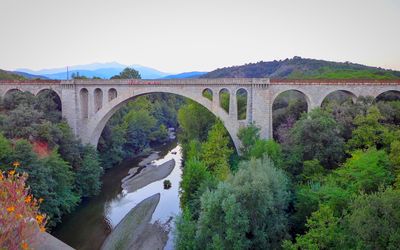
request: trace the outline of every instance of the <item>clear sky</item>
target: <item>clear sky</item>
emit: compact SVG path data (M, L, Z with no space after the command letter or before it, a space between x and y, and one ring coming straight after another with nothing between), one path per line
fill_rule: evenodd
M168 72L179 72L197 70L210 70L221 67L260 61L290 58L297 55L302 57L341 61L350 61L375 66L400 70L400 0L190 0L0 0L0 68L7 69L23 68L38 69L97 62L108 62L115 61L125 64L139 64L156 68Z

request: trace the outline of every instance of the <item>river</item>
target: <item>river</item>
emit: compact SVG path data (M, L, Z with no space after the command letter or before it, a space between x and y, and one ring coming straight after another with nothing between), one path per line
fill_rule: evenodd
M62 223L53 230L52 235L63 241L72 247L79 250L83 249L88 250L99 249L106 238L127 213L140 202L146 198L157 193L161 194L160 201L152 217L152 222L159 221L163 223L167 222L172 217L180 213L179 200L179 185L182 173L181 166L182 157L180 145L175 141L154 149L160 153L160 158L153 163L159 165L171 159L175 159L176 165L172 172L165 178L171 181L172 187L166 191L163 187L163 179L152 183L132 193L128 193L121 188L121 180L128 175L129 169L136 167L143 157L124 161L118 166L106 171L102 178L103 184L99 195L85 200L79 205L75 211L68 215L63 217ZM169 250L173 249L173 228L169 234L169 238L167 244L164 249ZM173 221L169 225L173 227Z

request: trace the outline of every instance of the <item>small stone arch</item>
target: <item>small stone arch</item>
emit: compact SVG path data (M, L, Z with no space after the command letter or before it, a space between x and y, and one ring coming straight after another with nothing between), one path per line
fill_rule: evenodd
M228 89L226 88L222 88L219 92L219 104L221 108L229 114L230 102L230 93Z
M311 106L310 98L303 92L297 89L287 89L276 94L272 100L272 106L271 110L272 114L272 133L274 138L278 141L283 140L277 132L279 127L283 126L289 128L293 125L296 120L300 118L301 114L310 110ZM293 115L288 115L288 108L294 108ZM291 103L289 102L295 98L296 103Z
M5 92L3 97L5 98L6 96L16 92L23 92L23 91L17 88L13 88L9 89Z
M247 115L248 105L247 106L248 100L248 91L244 88L240 88L236 91L237 109L237 119L240 120L245 120L247 119Z
M377 102L382 101L391 101L400 100L400 91L398 90L387 90L380 93L375 97L375 101Z
M322 99L320 106L322 107L326 105L329 101L334 100L341 104L345 102L350 101L353 103L355 103L357 99L357 96L352 92L347 90L343 90L339 89L341 90L336 90L331 92L326 95Z
M108 91L108 100L109 102L118 97L118 93L116 89L114 88L110 88Z
M57 106L57 109L60 111L62 111L62 103L61 98L58 92L54 90L49 88L44 88L46 89L42 89L37 92L36 95L38 97L42 95L49 95L49 96L54 102Z
M100 88L96 88L94 91L94 112L95 112L99 111L102 108L103 104L103 92Z
M202 91L202 96L210 100L211 102L213 99L213 93L211 89L209 88L207 88Z
M82 88L79 95L80 97L80 101L81 115L83 119L87 119L89 115L89 93L87 89L86 88Z

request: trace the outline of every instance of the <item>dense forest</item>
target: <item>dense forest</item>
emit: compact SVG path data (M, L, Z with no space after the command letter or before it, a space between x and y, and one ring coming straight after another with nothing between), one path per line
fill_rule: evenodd
M185 151L185 162L181 187L181 203L184 212L176 221L176 249L379 249L396 249L400 243L400 158L400 101L391 93L376 100L369 97L361 97L354 101L343 94L324 103L323 107L304 113L307 104L295 93L282 96L274 110L278 112L273 117L279 121L274 130L276 140L262 140L259 136L259 129L255 123L239 131L239 136L242 141L241 155L238 159L229 143L229 137L220 121L216 120L208 111L196 104L190 103L180 109L178 117L182 130L181 140Z
M255 63L251 63L239 66L228 67L217 69L201 76L201 78L259 78L264 77L271 78L306 79L377 79L381 80L388 79L400 79L400 71L389 70L347 62L343 63L297 57L292 57L294 58L276 61L278 60L267 62L262 61Z

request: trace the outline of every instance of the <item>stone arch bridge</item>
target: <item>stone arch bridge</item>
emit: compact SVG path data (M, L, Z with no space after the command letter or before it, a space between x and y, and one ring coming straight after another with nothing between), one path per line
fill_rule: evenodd
M46 89L55 91L60 98L62 106L62 115L67 120L73 131L85 143L89 143L96 146L103 129L109 119L122 105L138 96L153 93L170 93L186 97L195 101L206 108L223 121L237 149L241 146L237 134L239 128L253 122L261 128L261 138L272 138L272 105L279 94L289 90L295 90L304 94L309 110L320 106L327 95L336 91L345 91L354 97L361 96L370 96L375 97L387 91L400 91L400 80L381 81L327 80L274 80L266 78L222 78L220 79L186 79L152 80L76 80L56 81L52 80L0 81L0 93L2 97L13 91L27 91L35 95ZM239 90L246 93L246 116L243 120L238 119L237 94ZM220 104L220 97L221 91L229 93L229 111L224 110ZM209 93L208 98L203 94L205 90Z

